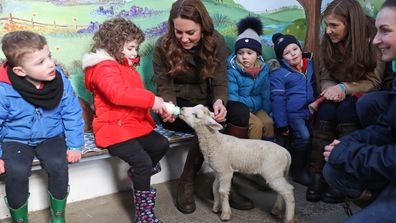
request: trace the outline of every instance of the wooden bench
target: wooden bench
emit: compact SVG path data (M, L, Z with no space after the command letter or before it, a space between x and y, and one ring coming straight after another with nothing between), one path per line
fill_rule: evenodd
M94 160L107 158L111 157L107 150L98 148L95 144L93 132L92 131L88 131L84 133L84 138L85 144L82 150L82 158L79 162L84 162ZM169 140L170 148L175 148L187 146L193 141L194 135L192 134L168 130L162 127L162 125L158 125L154 130L164 136ZM34 159L33 164L32 170L42 169L40 163L38 159Z

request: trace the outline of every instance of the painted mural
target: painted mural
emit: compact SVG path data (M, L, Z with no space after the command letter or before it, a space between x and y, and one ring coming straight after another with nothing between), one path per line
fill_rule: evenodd
M92 97L86 92L83 82L83 73L80 60L83 54L89 51L93 33L98 30L101 23L108 18L119 16L130 19L143 29L146 39L141 48L141 64L139 68L147 88L155 92L155 85L151 60L153 46L157 38L167 31L167 20L172 0L0 0L0 35L17 30L30 30L43 34L47 39L54 58L65 66L71 75L71 80L75 89L81 98L90 101ZM264 46L264 57L269 58L273 57L271 37L276 32L295 34L303 43L307 27L304 9L297 0L284 0L280 1L270 0L203 0L214 22L216 29L223 34L231 50L233 50L233 44L237 34L235 25L238 20L248 15L258 16L264 24L264 33L262 37L262 42ZM360 0L367 13L374 16L384 0ZM322 0L321 8L324 9L331 0ZM4 54L0 53L0 58L4 58Z

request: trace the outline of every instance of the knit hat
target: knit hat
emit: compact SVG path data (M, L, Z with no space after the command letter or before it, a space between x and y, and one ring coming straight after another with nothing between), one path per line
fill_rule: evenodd
M238 24L237 23L238 34L239 34L236 40L235 45L235 52L242 48L247 48L251 49L255 51L260 55L262 54L262 48L260 35L262 35L262 26L263 26L261 22L258 18L254 17L247 17L241 20L240 20Z
M302 52L303 50L298 40L292 35L284 35L281 33L277 33L272 36L272 41L274 45L274 49L276 56L278 59L282 59L284 50L288 45L293 43L298 45Z

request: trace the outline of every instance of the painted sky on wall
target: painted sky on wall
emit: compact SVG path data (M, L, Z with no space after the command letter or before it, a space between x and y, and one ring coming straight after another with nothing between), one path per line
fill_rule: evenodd
M267 10L272 10L277 9L284 6L300 6L300 5L297 0L291 0L271 1L262 1L242 0L235 0L236 3L238 3L248 10L254 12L264 12ZM322 0L322 5L324 6L333 0Z

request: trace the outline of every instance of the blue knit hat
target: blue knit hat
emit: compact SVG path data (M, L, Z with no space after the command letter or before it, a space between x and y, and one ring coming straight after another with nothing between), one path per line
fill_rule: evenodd
M247 48L251 49L255 51L260 55L262 54L262 47L260 35L262 35L262 24L260 20L258 18L254 17L247 17L241 20L240 20L238 24L237 23L238 32L238 36L235 43L235 52L242 48Z
M284 58L283 57L283 52L286 47L290 44L294 43L299 46L302 52L303 50L298 40L292 35L284 35L281 33L277 33L272 36L272 41L274 45L273 47L277 58L280 59Z

